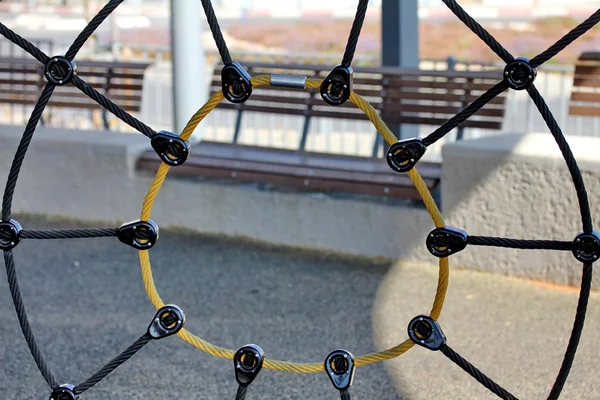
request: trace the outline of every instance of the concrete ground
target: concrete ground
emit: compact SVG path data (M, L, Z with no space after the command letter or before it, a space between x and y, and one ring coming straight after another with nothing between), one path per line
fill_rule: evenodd
M235 348L252 341L262 346L269 357L302 361L319 361L332 349L342 347L360 355L406 339L406 326L411 317L427 312L433 297L437 273L435 266L370 261L325 254L275 248L250 242L163 231L159 243L150 253L157 285L165 301L179 304L186 311L188 329L217 344ZM111 238L55 241L23 241L15 251L18 276L32 326L48 363L61 382L80 383L142 334L155 313L143 289L136 251ZM545 398L557 373L572 324L578 291L494 275L452 270L448 299L440 322L448 338L448 344L521 399ZM85 395L83 399L234 399L236 387L231 362L209 356L174 337L150 344ZM417 347L396 360L357 369L352 399L491 399L496 398L442 355ZM49 392L28 351L19 329L5 277L0 279L0 391L2 398L47 399ZM600 393L597 379L600 369L597 346L600 328L600 296L593 292L580 350L564 393L564 399L599 399ZM334 399L339 397L324 374L300 375L264 370L249 390L248 399ZM21 217L24 228L46 227L63 228L74 224Z

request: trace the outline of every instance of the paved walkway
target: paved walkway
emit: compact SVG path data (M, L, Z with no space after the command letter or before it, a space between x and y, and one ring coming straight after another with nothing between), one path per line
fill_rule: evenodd
M406 323L416 314L427 312L433 295L437 272L434 266L380 263L323 254L311 254L164 230L158 245L151 253L157 283L164 300L182 305L188 318L187 328L218 344L236 348L250 341L260 344L270 357L300 361L318 361L334 348L344 347L359 355L406 339ZM136 252L113 239L23 242L15 252L20 283L33 328L49 364L60 381L80 382L142 334L154 313L143 289ZM523 399L544 398L558 370L572 321L577 297L576 291L486 274L453 270L446 309L440 321L453 348ZM151 344L84 396L84 400L181 399L234 399L236 390L231 362L207 356L175 337ZM357 369L352 399L494 399L487 392L443 356L417 347L397 360ZM5 278L0 278L0 392L6 396L27 399L47 399L48 391L31 358L19 330ZM600 399L597 379L600 369L596 342L600 328L600 297L594 292L581 347L565 392L565 399ZM324 374L302 376L264 371L251 388L248 399L334 399L339 397ZM25 227L67 227L66 223L20 219Z

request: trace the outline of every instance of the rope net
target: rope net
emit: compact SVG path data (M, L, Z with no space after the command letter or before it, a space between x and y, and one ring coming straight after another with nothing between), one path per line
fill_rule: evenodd
M333 106L341 105L348 100L362 110L388 144L387 161L393 170L408 174L432 218L435 228L427 237L427 248L440 259L438 283L430 314L414 318L408 325L408 339L389 349L356 357L347 352L339 350L332 352L324 362L304 363L266 359L258 346L250 345L236 351L217 346L184 329L185 315L176 305L164 305L154 282L148 250L155 244L158 237L158 227L150 218L154 202L170 169L184 163L190 151L188 140L199 123L224 99L236 103L244 102L251 96L252 88L265 85L277 86L271 75L251 76L231 57L210 0L201 0L211 30L224 65L222 75L223 90L215 94L193 115L180 135L163 131L157 132L129 114L76 75L75 57L86 41L123 0L110 0L77 37L64 56L49 56L0 22L0 34L27 52L43 65L46 83L28 121L10 169L3 197L0 225L0 247L3 251L9 286L21 329L36 364L52 391L52 400L74 399L95 385L152 341L175 335L201 350L212 355L235 360L236 378L240 385L235 399L244 399L249 385L263 366L270 369L300 373L327 372L342 399L349 399L354 368L400 356L416 344L434 351L439 351L501 399L517 399L512 394L475 367L450 347L437 321L441 314L449 279L448 256L464 249L469 245L542 250L571 251L583 265L581 288L572 331L560 369L547 398L558 399L564 386L574 359L583 328L592 279L592 265L600 256L600 235L594 231L586 189L579 167L559 126L535 85L536 68L549 60L600 21L600 9L549 48L530 60L523 57L514 57L454 0L442 0L452 12L506 63L502 78L499 82L425 138L398 140L371 105L352 89L352 62L366 13L368 0L360 0L342 61L325 80L289 78L287 86L311 90L319 89L324 101ZM540 112L564 157L576 191L581 215L582 232L572 241L527 240L469 235L464 231L446 225L429 190L415 167L428 146L438 141L500 94L509 89L526 91ZM163 161L144 199L140 219L116 228L53 230L25 230L11 217L13 196L22 164L41 116L56 86L72 84L111 113L150 139L152 146ZM60 385L47 365L30 326L17 279L15 262L12 250L23 239L58 239L114 237L138 250L144 285L151 301L158 310L146 332L121 353L79 385Z

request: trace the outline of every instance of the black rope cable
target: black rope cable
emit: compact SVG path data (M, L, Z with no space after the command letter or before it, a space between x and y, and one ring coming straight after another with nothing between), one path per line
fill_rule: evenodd
M573 249L573 243L568 241L546 240L530 240L516 239L497 237L475 236L468 235L467 240L467 244L481 246L491 246L518 249L541 250L550 250L569 251Z
M532 85L528 91L552 132L564 156L576 188L585 232L592 232L592 223L586 191L580 171L562 132L537 89ZM584 267L581 290L573 329L561 368L548 399L558 399L573 362L583 327L592 277L592 265L587 263ZM54 389L59 385L47 368L31 332L16 280L12 252L6 251L4 257L15 307L25 338L43 376ZM31 138L48 99L42 100L47 89L49 98L54 88L47 85L44 89L27 126L11 168L3 202L3 220L10 219L10 210L17 176ZM76 76L73 83L87 95L128 124L151 138L155 133L153 130L128 114ZM453 0L443 0L446 4L460 19L507 63L513 60L512 56L482 27L473 19ZM589 18L544 52L531 61L534 67L548 60L597 23L600 18L600 9ZM429 136L423 141L428 145L434 142L465 120L491 100L494 96L487 100L487 96L505 82L501 82L490 90ZM151 339L144 339L145 334L129 348L110 362L91 378L77 387L79 393L94 385L132 356ZM487 387L502 398L514 399L510 393L500 394L503 389L448 347L443 345L442 352ZM496 242L495 246L505 247L522 246L536 246L540 248L546 246L572 246L571 242L547 241L528 241L512 239L481 237L469 237L477 244L483 245L491 240ZM232 62L210 1L203 0L203 5L223 61L227 64ZM43 63L48 62L48 57L33 45L0 23L0 33L19 46ZM357 17L354 21L344 59L351 63L366 11L361 9L361 1L357 10ZM110 13L103 16L96 16L76 40L69 50L74 57L85 41ZM52 231L21 231L22 237L29 235L44 235L55 236L64 231ZM238 388L238 395L243 392L240 400L244 398L248 385ZM341 391L342 399L349 400L349 391ZM111 1L103 10L110 8L112 3L119 3L123 1ZM16 168L16 173L11 181L11 175ZM116 230L110 229L113 237ZM35 118L37 108L40 114ZM27 134L31 124L31 134ZM13 179L12 189L8 190Z
M74 76L72 82L75 86L81 90L82 92L102 106L121 120L151 139L153 137L157 134L154 130L125 111L117 105L97 91L78 76Z
M20 291L16 274L15 267L14 258L11 250L4 251L4 258L9 287L21 329L27 344L37 366L41 374L52 389L56 389L59 385L58 382L50 370L44 359L43 355L36 341L30 325Z
M475 379L489 390L504 400L518 400L518 399L491 379L448 346L447 344L443 344L440 349L441 352L452 361Z
M345 390L341 390L340 393L341 400L351 400L350 392L349 389L343 389Z
M114 228L87 228L85 229L76 229L54 230L22 230L19 236L23 239L64 239L87 238L112 237L116 237L118 233L118 229Z
M215 42L222 60L223 64L228 65L233 62L224 38L216 16L213 8L211 0L202 0L202 3L205 13L210 28Z
M64 56L71 61L74 58L88 39L103 22L124 0L110 0L93 18L84 29L77 37Z
M9 220L12 212L12 202L19 173L24 159L32 139L37 125L55 87L53 83L48 83L44 88L33 110L30 118L27 124L22 138L15 154L8 177L3 198L2 209L2 220L5 221Z
M442 0L453 13L470 29L487 44L489 48L493 51L503 60L508 64L514 60L514 57L484 28L475 20L454 0Z
M424 146L429 146L445 136L449 132L455 128L474 114L488 103L507 89L508 85L505 81L501 81L483 94L479 98L475 100L457 114L451 118L433 132L423 139Z
M24 50L31 55L36 59L42 63L46 64L50 57L45 54L44 52L28 41L22 37L0 22L0 33L9 40Z
M355 54L356 48L360 35L363 24L365 19L367 8L368 8L369 0L360 0L358 5L356 14L353 23L346 47L341 65L344 67L350 67Z
M535 68L549 60L582 35L597 24L600 20L600 9L599 9L582 23L568 33L545 51L530 60L530 65Z
M235 400L245 400L246 395L247 391L249 385L241 385L241 383L238 387Z
M565 160L573 181L576 191L579 204L583 228L583 232L590 233L593 231L593 225L587 192L585 186L583 178L575 158L558 124L543 98L533 83L527 90L529 94L542 116L555 139Z
M128 360L149 342L154 339L147 333L138 339L130 346L119 355L110 361L108 363L92 376L74 388L73 392L76 394L80 394L87 390L95 385Z
M571 334L563 360L562 364L554 384L548 397L548 400L557 400L559 397L565 384L574 360L583 329L590 292L593 273L593 265L587 262L583 267L581 287L576 312L576 314Z

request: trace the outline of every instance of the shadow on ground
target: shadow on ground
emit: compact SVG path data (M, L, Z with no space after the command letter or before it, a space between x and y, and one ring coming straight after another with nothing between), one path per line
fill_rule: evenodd
M377 288L389 269L389 264L336 256L275 249L249 242L233 241L165 231L151 255L155 279L165 303L178 303L185 311L189 330L214 343L235 349L249 342L260 344L271 358L308 362L321 361L331 349L345 347L356 355L374 351L372 308ZM136 251L111 238L51 241L24 240L15 251L18 278L34 332L50 366L60 382L80 383L144 332L154 312L144 290ZM83 396L85 400L104 399L118 400L178 398L187 399L234 399L236 389L231 362L204 354L178 338L174 337L152 343ZM47 399L49 392L30 355L19 329L6 281L4 277L0 281L0 350L0 392L17 394L24 399ZM307 375L264 371L250 389L248 398L273 399L335 399L339 396L324 373ZM379 364L358 369L352 393L356 399L401 399L383 365ZM21 218L24 228L66 228L72 223ZM402 331L397 334L402 341L406 334Z

